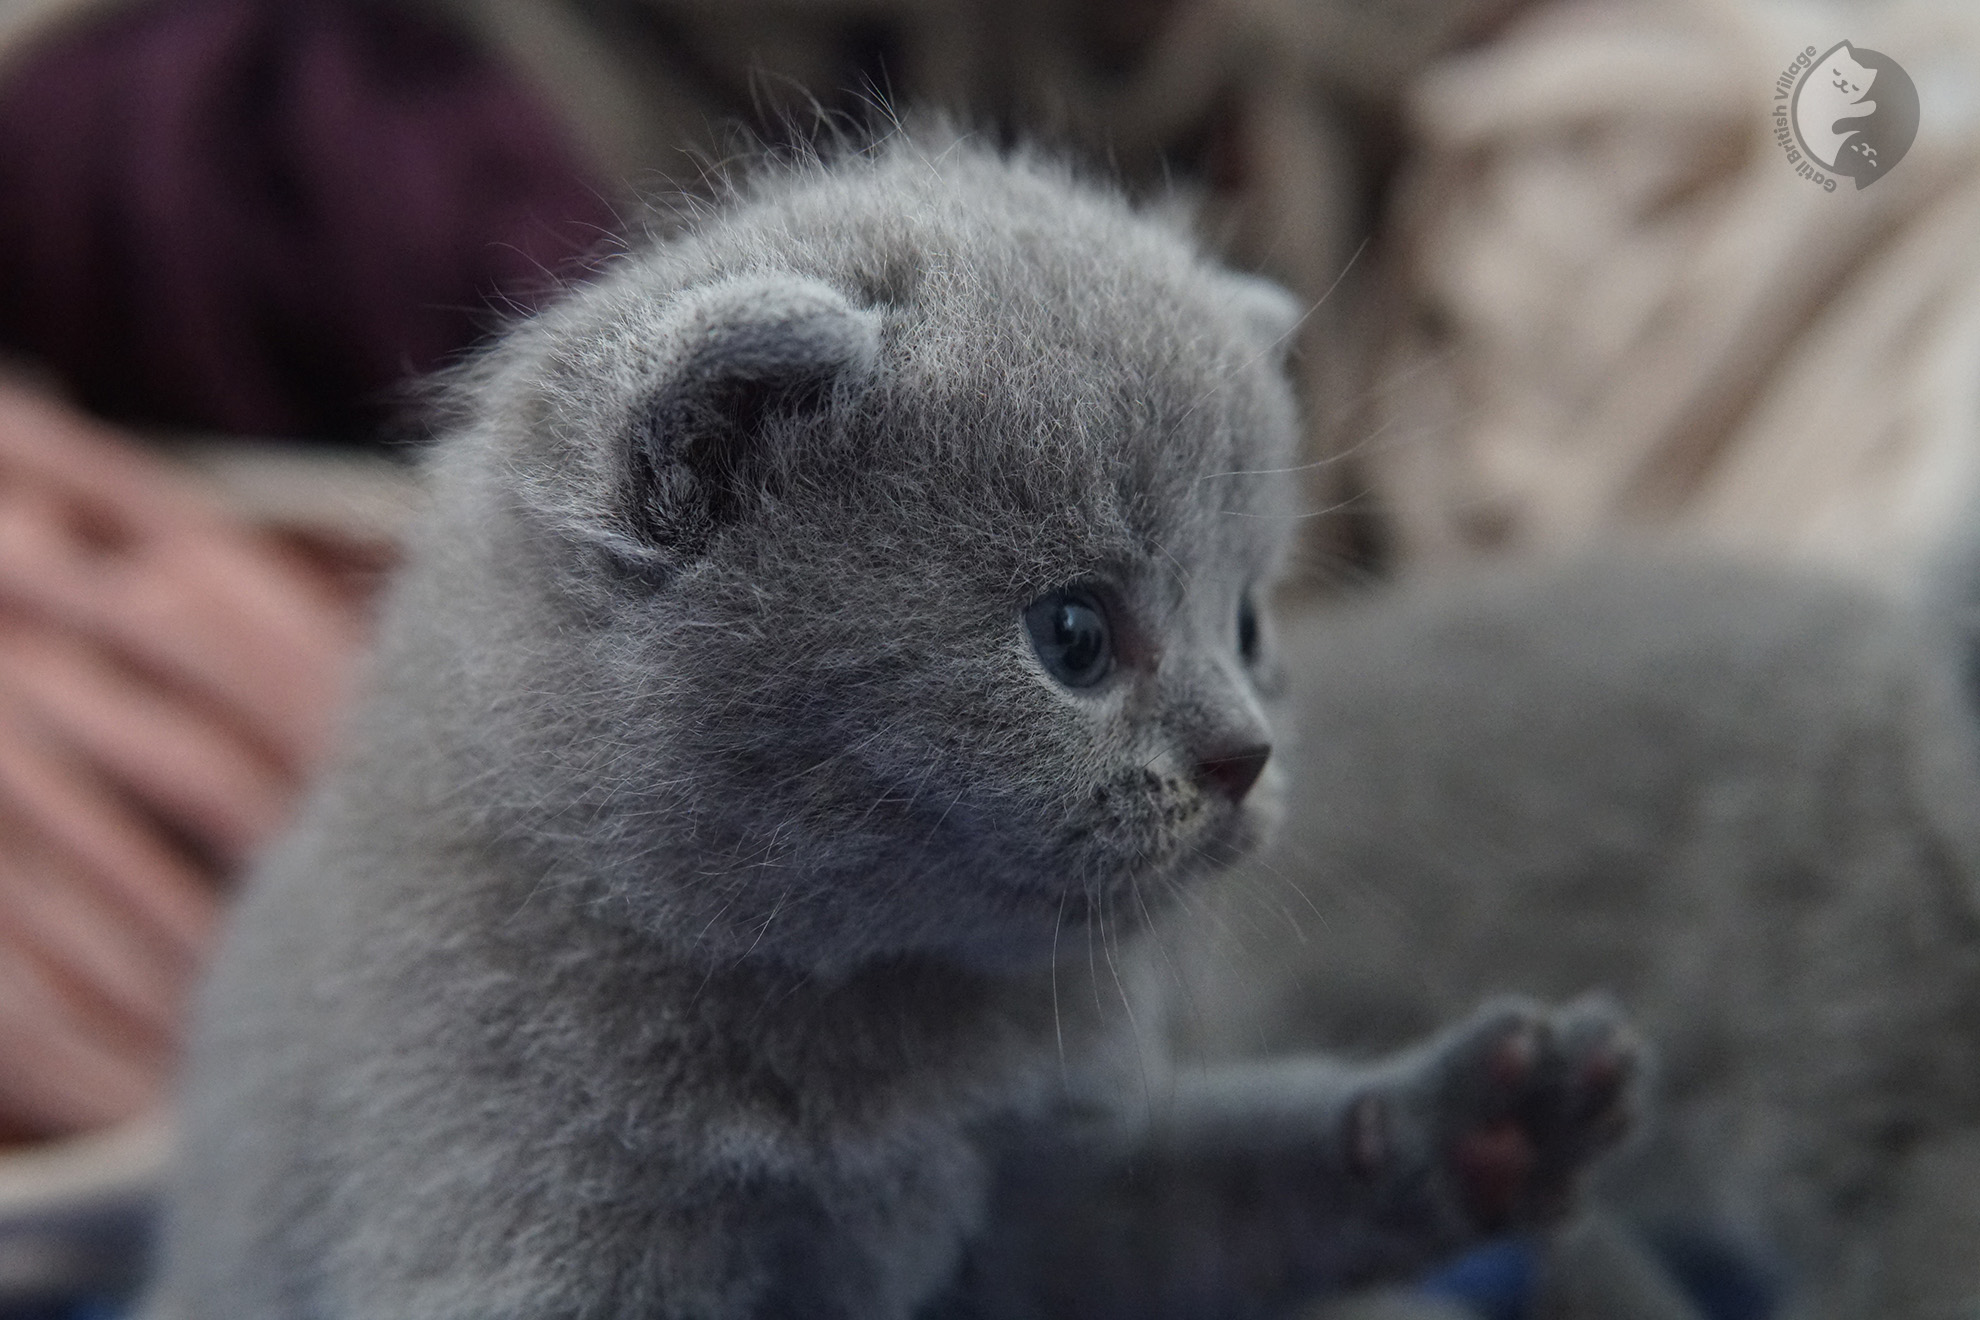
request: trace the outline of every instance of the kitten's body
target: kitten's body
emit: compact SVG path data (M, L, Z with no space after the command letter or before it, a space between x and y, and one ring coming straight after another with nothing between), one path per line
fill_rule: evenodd
M1606 1198L1644 1228L1696 1230L1735 1246L1787 1288L1784 1316L1900 1320L1965 1314L1980 1296L1980 774L1956 650L1936 625L1880 597L1816 579L1655 559L1478 576L1311 618L1289 632L1282 654L1300 693L1289 720L1299 790L1283 840L1261 862L1252 897L1205 928L1228 932L1197 999L1199 1049L1384 1048L1483 994L1614 992L1660 1051L1657 1117L1649 1140L1605 1177Z
M1580 1161L1610 1140L1628 1058L1606 1012L1502 1008L1378 1070L1305 1061L1171 1076L1150 1044L1138 1057L1153 1117L1121 1118L1103 1044L1132 934L1181 887L1246 851L1263 831L1277 784L1262 755L1271 667L1241 620L1279 560L1293 415L1274 349L1292 317L1280 298L1205 264L1178 236L1050 170L953 144L932 157L904 146L775 179L516 332L468 381L468 413L435 462L436 511L392 600L376 676L347 761L254 884L204 1002L158 1312L284 1320L656 1317L900 1320L941 1293L954 1311L1029 1305L1028 1292L1097 1288L1089 1316L1126 1281L1173 1301L1176 1261L1143 1250L1067 1277L1036 1220L1000 1237L996 1206L1078 1210L1027 1173L1028 1131L1046 1132L1067 1178L1101 1187L1139 1160L1160 1186L1143 1208L1191 1207L1214 1276L1230 1178L1320 1233L1320 1259L1302 1236L1223 1313L1410 1263L1553 1205ZM1074 599L1112 618L1114 667L1093 682L1027 627L1075 635ZM997 1300L960 1265L969 1244L996 1267ZM1064 1111L1099 1096L1084 1141Z

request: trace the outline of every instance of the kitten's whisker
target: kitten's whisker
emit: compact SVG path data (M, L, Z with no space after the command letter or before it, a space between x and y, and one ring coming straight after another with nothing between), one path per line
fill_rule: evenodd
M1262 889L1254 889L1260 901L1268 904L1281 920L1288 931L1302 944L1310 942L1300 919L1294 910ZM1272 868L1260 866L1251 872L1255 877L1276 881L1278 891L1290 891L1311 909L1324 928L1327 923L1326 918L1298 884Z
M1149 542L1175 567L1182 588L1186 594L1194 589L1194 579L1189 569L1162 542L1151 537Z
M1268 346L1241 360L1237 366L1223 373L1222 380L1227 381L1246 371L1266 357L1279 352L1302 331L1307 322L1327 303L1359 261L1373 239L1371 235L1365 237L1350 256L1328 288L1308 306L1287 330L1272 340ZM1210 391L1202 392L1185 408L1177 424L1188 420L1210 397Z
M1278 881L1301 899L1316 918L1325 924L1326 914L1315 904L1304 886L1289 876L1269 857L1260 857L1248 868L1253 874L1263 873Z
M1309 305L1292 326L1273 341L1269 349L1256 355L1246 363L1247 367L1270 352L1277 352L1298 336L1308 322L1331 298L1355 267L1370 245L1373 237L1372 233L1362 239L1334 279L1318 298Z
M1176 961L1165 931L1157 922L1147 903L1138 876L1131 881L1131 891L1140 910L1144 927L1144 939L1154 945L1172 984L1180 991L1184 989L1185 981L1181 967ZM1170 879L1170 889L1179 896L1185 887Z
M690 948L698 947L708 934L717 924L733 905L734 898L727 900L715 911L690 943Z
M1220 907L1205 890L1206 886L1173 876L1162 876L1161 881L1172 895L1172 901L1189 910L1192 918L1207 919L1218 926L1221 933L1231 933ZM1213 877L1213 882L1230 883L1231 877L1226 873Z
M942 757L940 751L931 751L928 755L927 766L918 780L905 805L911 810L919 800L929 781L942 764Z
M925 848L931 845L935 837L953 809L967 793L967 786L959 788L949 804L931 827L927 835L923 840L921 846ZM1056 947L1056 930L1055 932L1055 949Z
M1100 984L1098 976L1098 967L1094 951L1094 933L1096 924L1101 926L1104 934L1104 909L1101 905L1103 899L1096 889L1089 883L1087 895L1088 920L1084 923L1086 928L1089 975L1096 1013L1104 1013L1104 1005L1100 997Z
M1175 907L1189 919L1187 923L1180 921L1165 926L1159 933L1164 958L1173 971L1173 992L1165 1002L1199 1027L1205 1022L1197 981L1176 958L1174 948L1188 937L1184 927L1192 928L1205 923L1214 925L1226 942L1230 943L1229 928L1211 895L1202 891L1205 887L1171 876L1162 876L1160 880ZM1201 942L1196 938L1191 945Z
M748 948L743 951L744 959L754 953L796 886L795 880L780 892L779 896L757 930L754 938Z
M1062 890L1054 925L1051 959L1050 984L1054 1028L1060 1066L1062 1084L1070 1085L1070 1071L1066 1053L1059 996L1059 964L1058 953L1066 902L1070 892L1068 887Z
M1120 974L1114 949L1109 946L1108 931L1108 914L1111 905L1110 896L1103 894L1100 916L1102 952L1128 1022L1130 1036L1134 1043L1138 1069L1141 1079L1145 1112L1153 1113L1153 1089L1147 1066L1146 1046L1129 992ZM1119 940L1118 919L1113 934L1115 945Z
M1231 919L1243 923L1242 930L1220 920L1222 931L1236 946L1245 947L1254 938L1273 941L1281 924L1303 943L1306 938L1303 928L1290 909L1273 897L1258 882L1263 878L1256 870L1248 870L1236 877L1226 890L1230 900L1220 905Z
M1299 522L1329 516L1362 504L1374 493L1371 487L1359 491L1323 508L1287 514L1281 513L1258 513L1242 510L1218 510L1220 516L1278 521Z
M1195 484L1201 484L1210 480L1237 477L1285 475L1293 475L1326 467L1348 456L1347 450L1310 462L1287 467L1259 469L1234 469L1202 474L1196 478Z

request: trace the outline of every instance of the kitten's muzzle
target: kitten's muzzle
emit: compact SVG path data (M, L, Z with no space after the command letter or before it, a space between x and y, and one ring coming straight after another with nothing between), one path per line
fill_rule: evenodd
M1234 804L1242 801L1261 775L1270 757L1271 749L1269 744L1260 743L1233 751L1222 752L1200 759L1197 764L1195 778L1202 788L1226 795Z

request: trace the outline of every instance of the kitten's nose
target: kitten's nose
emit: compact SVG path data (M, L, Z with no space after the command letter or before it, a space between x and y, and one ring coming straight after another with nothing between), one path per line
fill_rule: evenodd
M1270 745L1262 743L1233 751L1220 753L1200 759L1197 766L1197 780L1204 786L1223 793L1235 803L1241 801L1258 779L1266 765L1271 751Z

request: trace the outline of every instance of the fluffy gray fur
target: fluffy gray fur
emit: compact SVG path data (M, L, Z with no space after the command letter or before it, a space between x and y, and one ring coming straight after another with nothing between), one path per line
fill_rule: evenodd
M1659 1050L1658 1121L1637 1155L1606 1170L1606 1200L1640 1231L1702 1227L1781 1273L1792 1317L1910 1320L1967 1315L1980 1303L1980 762L1956 649L1939 620L1867 591L1809 577L1646 556L1645 560L1506 572L1397 593L1293 627L1281 653L1297 684L1292 825L1247 890L1216 918L1191 1032L1207 1052L1386 1048L1483 994L1614 992ZM1615 1298L1569 1314L1635 1315Z
M864 155L777 172L518 330L463 378L464 416L433 462L436 508L392 597L372 689L347 759L247 896L203 1004L156 1316L299 1320L596 1317L905 1317L923 1307L974 1315L1146 1288L1180 1299L1246 1243L1218 1187L1271 1177L1274 1205L1303 1210L1323 1241L1290 1234L1229 1312L1412 1262L1554 1208L1577 1168L1617 1132L1631 1057L1610 1010L1504 1004L1399 1059L1361 1070L1310 1059L1170 1074L1149 1042L1109 1052L1136 934L1198 878L1251 850L1275 814L1276 769L1247 792L1215 767L1265 742L1273 669L1239 655L1240 598L1264 589L1281 559L1294 413L1277 356L1295 313L1283 297L1207 264L1179 235L1050 167L953 143L932 154L900 142ZM1204 1243L1184 1281L1151 1237L1096 1270L1054 1261L1048 1221L1080 1210L1039 1168L1100 1188L1138 1160L1161 1170L1136 1215L1186 1205ZM1119 672L1084 692L1054 682L1026 638L1021 613L1041 592L1093 582L1111 603ZM1115 1059L1144 1069L1142 1118L1125 1117Z

